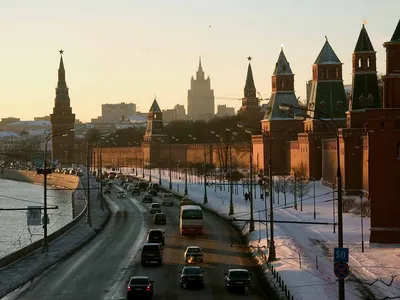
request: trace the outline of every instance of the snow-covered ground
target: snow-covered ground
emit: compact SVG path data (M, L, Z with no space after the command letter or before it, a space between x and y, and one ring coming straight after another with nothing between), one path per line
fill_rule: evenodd
M274 227L277 261L273 263L273 268L277 271L295 299L338 299L338 284L333 269L333 248L337 246L337 227L334 234L333 225L315 225L275 223ZM400 245L369 245L370 217L363 217L365 251L361 252L361 216L346 212L343 216L344 232L344 247L349 248L350 255L349 262L351 273L345 280L346 299L400 299ZM325 187L319 182L315 182L315 196L316 218L314 220L314 193L313 182L310 192L303 198L303 211L300 210L300 199L297 200L298 210L293 209L293 194L286 194L286 208L283 194L274 195L274 219L282 221L304 221L333 223L333 203L335 203L335 221L337 222L337 202L332 201L333 197L332 189ZM224 216L228 216L230 199L227 185L225 190L211 186L207 188L208 200L207 206ZM253 247L253 254L264 264L262 257L258 253L263 252L268 255L265 223L256 223L254 232L248 235L249 242ZM239 187L237 195L233 194L234 212L233 217L237 219L249 219L250 204L244 200L242 188ZM204 185L188 182L188 198L202 204L204 197ZM260 192L257 190L254 202L254 220L265 220L264 200L260 199ZM173 191L183 195L184 191L184 175L180 178L173 178ZM167 188L169 183L168 171L162 171L162 185ZM158 170L153 170L152 175L153 182L158 182ZM267 276L271 279L271 272L266 269ZM247 225L243 232L250 232ZM375 297L371 296L371 291Z

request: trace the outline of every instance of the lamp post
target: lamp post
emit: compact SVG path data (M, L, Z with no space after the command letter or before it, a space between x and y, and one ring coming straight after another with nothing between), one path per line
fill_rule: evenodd
M315 189L315 178L313 178L313 199L314 209L313 216L314 214L314 219L316 219L316 204Z
M90 207L91 209L90 202L90 142L88 139L87 144L87 164L86 168L87 172L86 171L87 183L87 222L90 227L92 227L91 220L91 214Z
M44 213L43 220L44 218L43 225L44 232L42 250L43 253L47 253L49 250L49 246L47 238L48 238L48 224L47 201L47 176L49 172L47 169L47 150L48 142L53 138L57 136L67 136L69 131L71 132L76 130L73 128L69 128L67 129L61 130L49 133L46 137L45 139L44 152L43 172L44 180L43 178L44 190Z
M253 144L251 140L250 143L250 159L249 163L250 179L250 218L249 231L252 232L255 230L254 221L254 207L253 188ZM244 131L251 136L252 132L248 128ZM243 124L239 123L238 122L237 127L242 128L244 127Z
M335 184L332 184L332 199L333 207L332 205L333 209L333 233L336 233L336 227L335 223L336 225L335 218L336 220L335 215Z
M273 204L273 199L272 194L273 190L272 183L273 180L272 175L272 160L271 156L272 154L271 149L272 145L271 142L272 138L268 132L262 129L261 130L262 135L264 139L264 137L268 137L268 174L269 182L268 186L269 190L269 195L270 217L270 241L268 247L269 245L269 254L268 261L275 261L276 259L276 249L274 239L274 225ZM242 127L246 125L244 125L240 123L239 122L238 127ZM255 129L260 130L257 128L252 128ZM263 200L266 201L266 199Z
M230 188L230 198L229 215L233 215L234 214L233 195L233 178L232 173L233 169L232 158L232 145L233 135L237 135L237 132L233 131L229 128L226 128L226 130L229 134L229 145L228 143L229 149L229 162L230 170L229 174Z
M187 145L185 145L185 183L184 196L187 196L188 194L188 168L187 163L188 165L187 152Z
M172 190L172 160L171 153L172 155L171 148L171 144L169 144L169 190ZM179 139L173 136L172 139L177 142L179 141Z
M363 200L364 194L361 190L359 195L360 199L360 203L361 207L360 211L361 225L361 240L362 252L364 252L364 245L363 228Z
M343 210L342 187L342 179L340 161L340 141L339 132L337 124L333 118L329 115L320 110L321 114L325 116L332 121L333 125L331 123L319 118L313 118L319 120L328 124L334 132L336 136L337 164L337 183L338 205L338 247L343 249ZM283 103L278 107L282 110L297 109L304 111L308 111L315 112L315 110L298 106L296 106L289 104ZM345 284L344 279L339 279L339 300L345 300ZM311 118L308 114L304 114L300 117L305 118Z
M207 150L206 143L203 143L204 165L204 170L203 168L204 176L204 193L203 204L207 204L208 203L207 188L207 166L206 168L207 160ZM196 141L197 139L198 138L190 134L189 137Z

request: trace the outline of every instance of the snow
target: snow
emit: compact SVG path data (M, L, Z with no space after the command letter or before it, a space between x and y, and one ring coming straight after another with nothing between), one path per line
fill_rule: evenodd
M338 244L337 227L333 233L333 225L316 225L275 223L274 228L277 261L272 263L273 267L282 279L295 300L310 299L338 299L338 283L333 271L333 250ZM352 213L343 213L344 235L344 247L349 248L350 257L349 263L351 274L345 279L346 299L368 299L368 293L373 293L377 299L390 299L400 296L400 245L390 245L369 244L370 217L363 217L365 251L361 252L361 217ZM287 194L285 207L283 194L278 195L274 192L274 220L287 221L329 222L333 224L333 189L323 186L320 181L315 181L315 197L316 217L314 221L314 193L313 188L303 200L303 211L300 211L300 199L297 199L298 210L293 209L293 195ZM249 234L248 225L243 230L248 238L253 254L262 266L267 267L260 253L268 255L265 223L255 223L255 231ZM227 185L225 191L210 185L207 189L208 199L207 207L214 210L223 217L228 218L230 197ZM250 204L244 200L242 187L239 186L238 195L233 194L234 212L233 217L238 220L250 218ZM202 205L204 197L204 185L188 181L188 198ZM260 192L257 186L254 202L254 220L265 220L264 202L260 197ZM183 196L184 188L184 177L172 179L173 191ZM167 171L162 171L162 185L168 188L169 180ZM277 282L269 269L265 268L267 278L277 286ZM153 182L158 182L158 169L152 171ZM337 223L337 201L335 201L335 220ZM245 223L238 221L240 228ZM269 198L267 202L269 212Z
M85 218L79 223L63 235L53 241L49 245L49 253L42 254L41 248L15 262L8 265L0 269L0 299L28 282L32 280L51 266L61 260L73 253L93 237L102 225L106 222L108 213L101 211L99 201L91 201L92 223L92 228L86 223ZM96 199L97 190L94 189L91 199Z

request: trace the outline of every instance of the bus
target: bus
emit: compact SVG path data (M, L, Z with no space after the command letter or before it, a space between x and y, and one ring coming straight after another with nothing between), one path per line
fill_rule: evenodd
M185 205L181 207L180 214L180 227L181 235L203 235L203 213L201 207L196 205Z

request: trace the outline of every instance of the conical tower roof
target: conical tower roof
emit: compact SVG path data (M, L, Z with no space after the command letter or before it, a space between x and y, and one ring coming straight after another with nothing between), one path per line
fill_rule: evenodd
M290 65L285 55L282 47L274 70L273 75L293 75L293 73L290 67Z
M395 30L391 39L391 43L392 42L400 43L400 19Z
M325 43L320 52L317 58L314 63L315 64L319 65L324 64L341 64L341 62L334 51L330 44L329 44L327 36L326 39Z
M359 35L357 43L355 47L354 52L359 52L374 51L374 49L367 32L364 23L363 25Z
M150 109L149 112L153 112L160 113L161 111L161 110L156 99L154 99Z
M244 89L244 97L255 97L256 89L254 81L252 69L250 61L251 61L251 57L249 55L248 60L249 61L247 73L245 86Z

